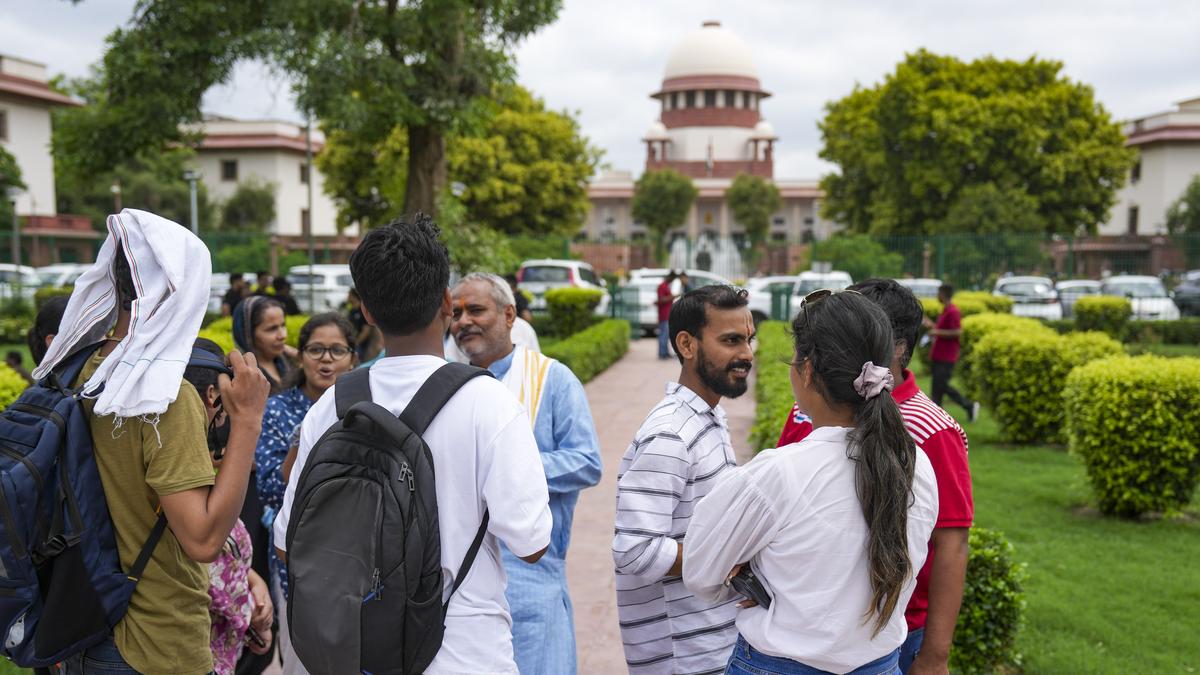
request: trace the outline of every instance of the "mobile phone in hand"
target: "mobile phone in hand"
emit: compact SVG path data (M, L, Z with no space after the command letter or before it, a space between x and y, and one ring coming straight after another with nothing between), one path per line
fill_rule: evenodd
M247 636L254 644L260 648L268 647L265 641L253 627L248 627Z
M729 579L729 583L740 595L755 602L763 608L769 608L771 604L771 598L761 581L752 571L749 564L744 564L736 575Z

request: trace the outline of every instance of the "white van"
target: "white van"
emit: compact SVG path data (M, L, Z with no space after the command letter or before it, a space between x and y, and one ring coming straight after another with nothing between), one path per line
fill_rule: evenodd
M302 313L310 315L323 312L338 311L347 301L349 292L354 285L348 264L317 264L296 266L289 269L286 278L292 286L291 293Z

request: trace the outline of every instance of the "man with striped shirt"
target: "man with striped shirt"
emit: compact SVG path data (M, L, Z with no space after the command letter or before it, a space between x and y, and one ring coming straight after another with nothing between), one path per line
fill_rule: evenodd
M695 505L711 490L720 474L736 464L724 413L719 404L722 397L735 398L745 393L753 358L754 323L747 305L746 291L727 286L710 286L685 293L672 307L669 319L670 340L682 365L679 381L667 384L665 398L649 413L619 465L617 505L613 548L622 639L629 672L635 674L723 673L736 639L736 599L715 605L692 596L681 581L683 540Z
M904 673L946 673L950 646L961 603L968 553L968 533L973 521L973 501L965 433L954 419L920 390L912 373L907 369L923 317L921 305L909 290L890 279L870 279L850 287L882 307L892 321L896 342L892 371L896 386L891 393L899 408L906 428L918 447L925 452L935 472L939 499L939 512L925 565L917 575L917 585L905 611L909 635L901 649L900 666ZM811 421L797 408L793 408L778 445L782 446L800 441L812 431Z

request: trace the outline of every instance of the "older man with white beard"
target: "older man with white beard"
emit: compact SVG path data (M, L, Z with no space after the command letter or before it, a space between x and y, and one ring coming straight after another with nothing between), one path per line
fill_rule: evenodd
M574 509L580 490L598 484L601 474L599 444L582 384L566 366L540 353L514 343L512 332L516 317L515 300L509 285L497 275L478 273L465 276L452 290L453 307L451 333L459 350L468 357L472 365L488 369L509 388L527 410L545 470L553 521L550 548L534 566L522 562L506 549L501 550L508 581L507 594L513 620L513 646L518 668L523 675L576 673L576 657L572 609L567 587L565 563Z

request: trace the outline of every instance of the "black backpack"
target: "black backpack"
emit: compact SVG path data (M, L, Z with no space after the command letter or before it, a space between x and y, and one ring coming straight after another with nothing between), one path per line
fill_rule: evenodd
M438 369L421 387L399 418L371 400L368 369L355 370L337 379L335 401L339 421L316 442L298 482L286 537L290 591L288 623L294 649L307 670L315 675L357 673L421 673L430 665L441 647L448 601L442 602L443 581L433 459L422 435L449 399L470 380L490 372L462 364L450 363ZM454 581L451 597L466 577L482 543L489 520L487 511Z

